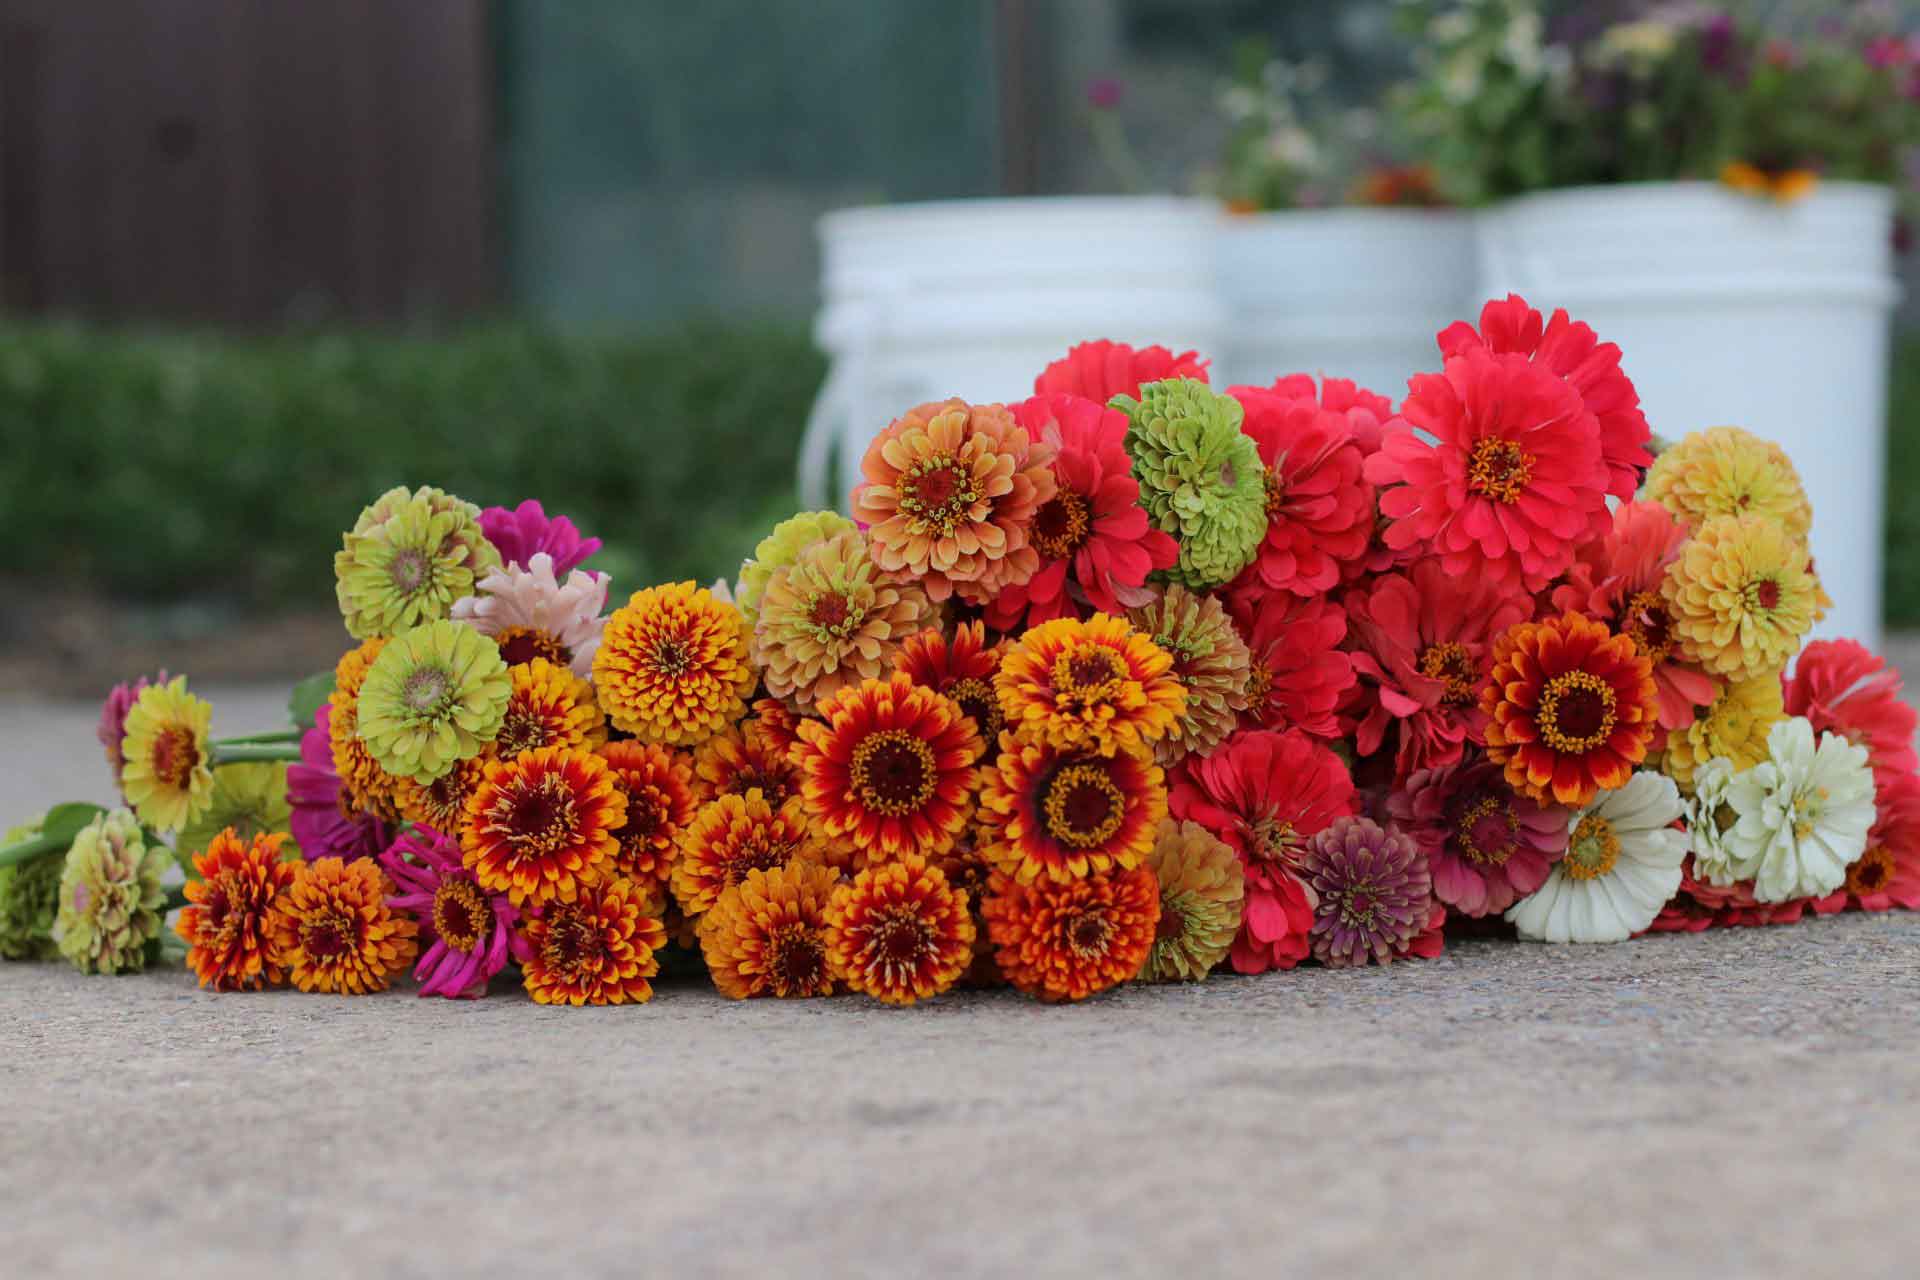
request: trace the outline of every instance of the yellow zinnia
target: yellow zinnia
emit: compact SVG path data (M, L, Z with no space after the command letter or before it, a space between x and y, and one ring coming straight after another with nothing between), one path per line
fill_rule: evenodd
M1642 496L1663 506L1685 525L1694 530L1715 517L1731 515L1762 515L1778 520L1795 539L1806 541L1812 522L1811 506L1793 463L1779 446L1732 425L1693 432L1659 454L1647 476Z
M1763 515L1718 516L1702 524L1667 570L1663 585L1673 631L1686 653L1711 673L1739 681L1778 673L1798 650L1802 640L1823 611L1828 599L1813 573L1808 550L1780 521Z
M185 677L177 677L163 685L150 685L140 693L126 719L122 750L125 765L121 780L124 794L144 824L166 834L180 830L208 801L213 788L209 741L212 705L188 692Z
M1731 761L1737 773L1768 759L1768 735L1772 726L1785 717L1780 679L1771 674L1748 680L1725 683L1718 697L1683 731L1672 731L1668 737L1661 769L1685 791L1691 793L1696 771L1712 758L1724 757Z

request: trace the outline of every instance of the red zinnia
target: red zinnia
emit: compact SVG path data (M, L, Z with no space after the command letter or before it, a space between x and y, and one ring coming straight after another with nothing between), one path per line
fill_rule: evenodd
M1584 323L1572 321L1564 310L1557 309L1548 323L1518 295L1511 294L1503 301L1489 301L1482 310L1479 331L1461 320L1437 335L1440 350L1447 359L1472 351L1520 354L1567 382L1597 421L1601 458L1607 470L1606 491L1623 502L1631 499L1639 486L1641 471L1654 461L1647 448L1651 435L1636 389L1620 366L1621 350L1615 343L1600 343L1594 330Z
M1173 776L1168 805L1175 818L1198 822L1238 852L1247 878L1242 926L1229 955L1236 971L1247 974L1295 966L1308 955L1317 898L1298 873L1306 842L1339 817L1356 813L1354 784L1335 753L1298 731L1247 730L1233 736L1209 757L1189 757Z
M1878 784L1875 797L1876 819L1863 854L1848 867L1845 884L1833 894L1811 904L1816 912L1827 914L1844 909L1883 911L1895 907L1920 911L1920 778L1905 773L1886 784Z
M1813 900L1797 899L1780 903L1760 903L1753 895L1753 881L1743 881L1727 886L1718 886L1695 878L1693 861L1690 854L1683 862L1680 890L1648 926L1648 932L1699 932L1710 928L1751 927L1797 923L1803 916Z
M1116 395L1138 396L1142 383L1181 377L1207 382L1207 361L1191 350L1177 355L1157 344L1138 350L1123 343L1101 340L1080 343L1070 349L1066 356L1053 362L1036 378L1034 388L1037 395L1070 394L1104 405Z
M1576 542L1607 527L1606 472L1600 452L1598 423L1569 384L1523 357L1470 350L1447 360L1444 373L1415 375L1401 413L1409 424L1432 438L1432 444L1414 431L1390 431L1379 452L1367 458L1363 474L1382 489L1378 509L1393 522L1383 535L1389 550L1422 545L1458 579L1485 577L1535 593L1570 565Z
M1229 599L1230 617L1251 653L1245 722L1258 727L1279 730L1295 727L1322 738L1340 737L1343 731L1336 711L1357 680L1352 656L1340 650L1349 626L1346 611L1325 597L1303 597L1276 592L1254 602L1244 596Z
M1309 381L1303 396L1296 380L1283 380L1272 388L1239 386L1228 389L1244 410L1243 431L1256 442L1265 471L1267 531L1254 561L1244 569L1229 590L1237 594L1288 591L1301 596L1318 596L1332 589L1365 558L1373 527L1375 491L1362 474L1364 454L1344 414L1322 406Z
M1383 575L1356 589L1346 599L1353 665L1361 681L1363 715L1356 733L1355 748L1364 757L1379 750L1390 728L1398 726L1395 777L1459 761L1466 745L1483 743L1487 717L1478 704L1489 671L1492 638L1532 615L1532 602L1484 579L1457 580L1436 561L1426 560L1404 573Z
M1616 509L1607 535L1581 548L1565 583L1552 591L1555 609L1582 613L1606 623L1616 633L1628 636L1651 664L1659 697L1659 723L1664 730L1684 729L1696 719L1696 707L1711 705L1719 692L1715 680L1679 659L1662 585L1667 569L1689 537L1687 529L1658 503L1629 502Z
M1013 631L1040 623L1090 608L1115 615L1150 602L1153 594L1144 586L1148 573L1174 565L1179 546L1169 534L1153 527L1139 501L1139 491L1123 442L1128 423L1125 414L1075 395L1036 396L1013 407L1014 419L1036 439L1057 449L1051 466L1058 486L1052 498L1038 509L1028 530L1028 542L1040 555L1040 568L1029 581L1006 586L987 606L987 620L999 630Z
M488 892L507 893L515 906L573 901L581 886L598 880L606 863L620 851L616 834L626 821L628 800L606 760L590 752L549 746L487 765L484 779L467 802L466 822L460 834L464 865Z
M1000 648L986 645L984 624L976 620L956 625L951 640L937 628L924 630L908 638L894 658L894 668L917 684L952 699L972 720L985 745L995 743L1005 720L992 682L999 668Z
M1855 640L1813 640L1799 653L1792 676L1782 680L1786 715L1808 717L1816 733L1834 732L1867 749L1877 788L1891 790L1920 767L1914 746L1917 713L1900 698L1903 683L1899 673Z
M1321 410L1340 415L1364 456L1379 450L1390 421L1395 417L1393 404L1389 399L1344 378L1326 377L1319 382L1317 393ZM1276 380L1270 390L1288 397L1313 399L1317 392L1313 376L1305 374L1291 374Z

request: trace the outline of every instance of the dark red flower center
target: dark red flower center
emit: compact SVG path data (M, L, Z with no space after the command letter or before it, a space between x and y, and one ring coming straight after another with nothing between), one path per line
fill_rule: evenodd
M994 743L1004 723L1004 718L992 687L985 680L973 677L967 677L955 682L945 690L945 695L961 707L963 712L974 720L976 728L986 743Z
M1455 821L1455 841L1460 851L1471 864L1483 867L1503 866L1515 850L1519 823L1510 803L1495 796L1481 796L1463 809Z
M1477 702L1478 673L1467 647L1456 641L1444 641L1425 648L1419 656L1419 669L1424 676L1444 682L1446 688L1442 695L1443 705L1462 705Z
M1041 808L1048 834L1068 848L1079 850L1095 848L1112 839L1123 823L1126 807L1125 796L1106 769L1098 763L1072 764L1058 771L1044 789Z
M772 990L778 996L812 994L824 988L828 977L826 951L818 932L805 924L796 922L783 925L768 939L765 950L765 970Z
M1110 696L1115 683L1125 679L1127 672L1118 653L1102 645L1081 644L1057 658L1053 674L1059 691L1089 702Z
M1467 465L1466 486L1470 492L1491 501L1507 504L1515 503L1531 481L1534 458L1515 443L1494 437L1486 437L1477 442L1470 454Z
M818 596L809 607L808 616L810 623L821 630L834 631L844 627L853 612L848 597L835 591Z
M933 796L937 782L937 762L931 748L919 738L904 729L886 729L865 736L853 751L849 773L851 786L860 802L870 811L900 818L920 810Z
M497 755L504 760L510 760L523 753L549 745L556 739L555 726L536 709L516 699L508 708L495 740Z
M542 960L548 969L564 979L575 980L597 968L604 952L604 944L600 932L585 916L579 906L563 904L554 908L542 946Z
M908 905L892 907L871 929L869 948L876 961L896 972L915 968L932 956L933 931Z
M1883 890L1892 879L1896 861L1890 847L1881 842L1869 846L1862 855L1847 869L1845 891L1856 896L1875 894Z
M193 771L200 763L201 755L193 733L189 729L179 726L168 726L160 730L153 741L150 758L152 774L156 780L169 789L182 790L188 787Z
M537 658L544 659L557 666L568 666L572 660L572 651L544 630L526 627L509 627L499 633L495 638L503 660L508 666L523 665Z
M525 856L543 856L557 851L574 838L578 816L574 794L562 778L548 773L529 784L520 784L501 800L495 811L507 841Z
M329 908L303 921L300 930L301 945L309 960L324 962L336 960L358 949L360 928L357 916L339 908Z
M1672 646L1671 618L1659 591L1648 590L1636 593L1627 601L1620 618L1618 630L1632 639L1639 651L1656 665L1665 659Z
M901 478L896 486L901 510L913 517L922 527L943 535L951 533L965 518L980 496L975 487L971 473L959 460L947 455L923 461Z
M450 949L465 953L473 951L491 928L492 918L491 906L473 881L462 878L451 878L443 881L436 890L432 908L432 922L435 933Z
M1583 754L1606 743L1616 723L1616 696L1612 687L1596 674L1583 670L1576 670L1553 677L1541 693L1535 715L1540 740L1555 751L1567 754Z
M1078 955L1084 957L1097 957L1105 954L1115 928L1105 913L1096 910L1079 913L1069 918L1064 924L1063 931L1068 947Z
M1777 580L1770 578L1764 578L1754 585L1754 596L1761 610L1772 611L1779 606L1781 599L1781 587Z
M1058 490L1055 497L1043 505L1035 515L1029 534L1029 542L1043 555L1056 560L1068 557L1087 541L1091 531L1091 508L1086 498L1072 490L1063 488Z
M693 665L691 652L684 640L678 637L664 637L655 642L651 657L652 665L659 674L671 678L679 677L687 672Z
M1186 924L1184 913L1176 903L1163 897L1161 914L1156 928L1156 941L1167 941L1179 938L1185 930Z

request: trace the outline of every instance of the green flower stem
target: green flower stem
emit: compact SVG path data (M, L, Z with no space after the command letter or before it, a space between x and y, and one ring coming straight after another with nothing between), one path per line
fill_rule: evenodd
M216 740L212 745L216 750L224 747L255 744L298 743L304 731L296 729L289 730L271 731Z
M212 764L216 767L226 764L248 762L272 762L283 761L296 762L301 759L299 747L293 743L236 742L230 743L220 742L212 744Z
M71 837L63 838L56 833L35 836L13 844L0 847L0 867L4 867L24 863L38 856L63 851L72 843Z
M161 910L162 917L188 905L188 899L185 892L184 886L172 886L167 889L165 902Z

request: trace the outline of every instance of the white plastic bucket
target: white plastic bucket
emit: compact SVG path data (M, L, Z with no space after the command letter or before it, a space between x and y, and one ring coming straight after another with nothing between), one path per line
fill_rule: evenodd
M956 395L977 402L1005 402L1029 397L1037 373L1076 342L1100 338L1210 353L1219 345L1222 315L1213 290L1213 236L1218 207L1211 202L1167 197L1072 197L953 201L841 210L822 217L823 306L815 321L815 341L833 359L810 417L800 459L799 486L803 505L844 507L868 442L900 412L917 404Z
M1346 377L1398 404L1413 373L1438 369L1437 332L1477 309L1473 217L1464 211L1354 208L1223 215L1217 254L1220 295L1232 321L1219 383L1265 385L1281 375L1299 372Z
M1885 438L1890 317L1899 295L1892 255L1893 196L1885 187L1826 181L1800 202L1782 205L1752 198L1706 182L1573 189L1524 197L1487 212L1481 220L1482 291L1490 298L1516 291L1545 312L1561 306L1619 346L1655 433L1671 441L1701 427L1733 423L1781 444L1807 486L1814 513L1812 547L1817 569L1835 605L1814 635L1853 637L1877 647L1881 630Z

